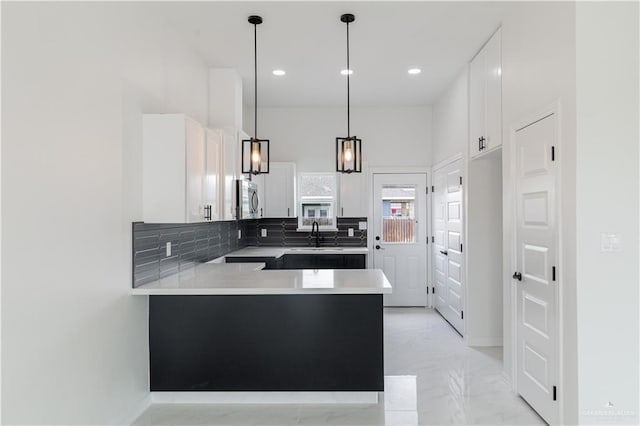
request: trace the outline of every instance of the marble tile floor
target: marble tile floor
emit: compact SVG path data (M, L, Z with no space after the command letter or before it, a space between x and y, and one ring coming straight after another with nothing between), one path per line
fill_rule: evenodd
M470 348L463 343L461 338L437 312L420 308L386 308L385 313L385 391L376 405L270 405L156 404L147 409L134 423L139 426L156 425L377 425L394 426L472 424L501 425L534 425L545 423L522 399L513 393L502 375L501 348Z

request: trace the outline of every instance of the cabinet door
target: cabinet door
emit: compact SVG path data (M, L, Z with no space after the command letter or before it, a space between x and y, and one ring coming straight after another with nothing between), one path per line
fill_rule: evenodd
M222 194L222 220L231 220L235 219L235 180L239 175L237 166L239 159L238 139L236 132L224 130L223 133L223 182L220 183L223 185Z
M264 199L262 203L264 207L264 217L273 217L277 218L286 217L296 217L295 194L295 163L276 163L272 162L270 165L270 173L264 176Z
M362 173L354 173L352 174L344 174L340 175L340 210L338 210L338 216L343 217L362 217L362 195L363 191L362 184Z
M200 222L204 220L203 197L203 184L205 176L205 137L204 130L200 124L188 118L187 117L186 122L186 186L187 190L186 197L186 222Z
M499 29L487 43L484 49L486 52L485 75L486 83L485 87L486 93L486 127L485 136L486 140L485 144L486 148L482 151L486 151L501 145L502 135L501 117L502 113L501 90L501 30Z
M220 201L222 193L222 186L220 182L222 174L222 146L223 140L221 132L214 130L206 129L206 159L205 163L206 173L204 183L204 202L205 208L210 208L210 215L205 212L205 216L209 216L207 220L220 220L222 210Z
M470 152L472 157L482 152L482 144L486 142L486 80L485 76L486 62L486 50L483 48L473 59L470 64L469 77L469 132Z

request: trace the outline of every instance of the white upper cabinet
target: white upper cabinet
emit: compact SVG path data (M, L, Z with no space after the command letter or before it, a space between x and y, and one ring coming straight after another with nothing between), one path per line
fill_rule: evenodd
M501 76L502 69L501 56L501 29L498 29L475 57L471 60L469 74L469 136L471 157L475 157L495 149L502 145L502 109Z
M258 185L262 212L261 217L281 218L288 217L296 217L296 167L295 163L283 162L270 162L268 174L259 175L258 179L254 179Z
M337 214L338 217L368 217L367 207L369 200L368 194L370 193L367 184L366 176L368 175L368 163L363 161L362 168L362 173L343 174L339 174L339 208Z
M221 220L236 220L235 191L236 191L235 180L239 178L240 174L240 139L249 137L247 135L237 131L231 130L222 130L223 144L223 171L222 175L223 179L222 196L222 211Z
M143 122L143 221L150 223L179 223L204 221L204 185L206 169L205 131L199 123L183 114L144 114Z
M222 214L222 210L223 188L221 182L221 178L223 170L223 132L216 130L206 129L206 152L204 190L204 210L205 220L210 221L220 220Z
M367 200L366 179L367 164L363 164L363 173L339 174L339 208L337 214L338 217L367 217L366 204Z

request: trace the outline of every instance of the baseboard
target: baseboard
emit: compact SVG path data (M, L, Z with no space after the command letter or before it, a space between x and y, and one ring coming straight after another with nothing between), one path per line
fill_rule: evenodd
M466 335L466 342L468 346L487 347L492 347L503 346L503 337L473 337Z
M147 393L145 397L139 401L129 413L126 417L123 417L123 421L117 423L124 426L130 426L139 418L141 414L149 408L152 403L152 397L151 393Z
M215 392L201 391L199 392L151 392L151 401L155 404L259 404L376 404L378 400L378 392L280 392L247 392L243 391L229 392Z

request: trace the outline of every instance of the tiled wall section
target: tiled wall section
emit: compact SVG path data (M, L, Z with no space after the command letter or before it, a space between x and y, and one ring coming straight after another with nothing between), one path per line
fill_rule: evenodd
M171 275L200 263L222 256L230 252L252 244L252 238L248 236L248 221L224 221L220 222L189 224L147 224L139 222L133 224L133 283L134 287ZM166 257L166 242L171 242L171 257ZM238 228L242 231L242 238L238 240Z
M297 218L266 218L255 221L252 221L248 228L248 235L255 236L255 241L251 241L251 245L264 246L311 246L315 245L315 237L312 237L310 232L300 232L296 231L298 225ZM325 239L320 245L327 246L367 247L367 230L359 230L359 222L367 222L367 218L355 218L337 218L337 225L338 231L334 232L321 232L320 235ZM354 228L354 237L348 237L348 228ZM267 237L261 237L261 229L267 229ZM253 226L257 227L253 233Z
M297 218L269 218L253 220L230 221L190 224L146 224L141 222L133 223L133 283L134 287L165 277L207 261L223 256L232 251L248 246L313 246L315 241L310 232L297 232ZM322 232L323 241L321 246L367 247L367 230L359 230L359 222L366 222L367 218L338 218L337 223L338 232ZM166 256L166 242L171 242L171 256ZM348 228L354 228L354 237L348 237ZM260 237L262 228L267 229L267 237ZM238 229L241 229L242 238L238 239Z

